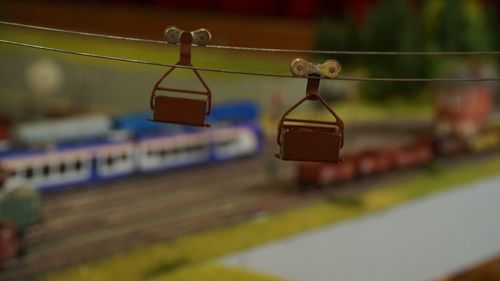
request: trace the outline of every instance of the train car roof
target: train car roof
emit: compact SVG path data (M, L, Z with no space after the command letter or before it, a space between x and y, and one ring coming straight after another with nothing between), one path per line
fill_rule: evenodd
M16 148L6 151L0 151L0 158L8 158L20 156L27 156L34 155L51 151L60 151L89 148L94 146L118 143L123 143L131 140L131 137L140 138L149 138L171 136L182 134L188 134L198 132L204 128L186 126L153 122L148 120L151 116L151 112L148 111L117 116L113 119L115 130L106 135L88 139L60 142L49 145L45 147L25 148ZM212 108L212 112L207 118L208 122L214 127L223 127L237 125L248 125L254 122L261 112L257 104L251 101L239 101L216 105ZM117 138L115 132L123 132L123 134Z
M22 148L15 148L8 151L0 152L0 159L4 159L9 158L23 156L29 156L54 151L58 151L62 152L72 150L89 148L97 146L102 145L116 144L125 143L129 141L128 137L115 138L111 136L106 136L108 137L103 137L70 142L64 143L47 145L46 147Z
M160 134L165 135L172 134L187 133L200 130L199 128L188 126L161 123L149 121L151 117L152 113L148 111L146 112L139 112L121 115L114 118L114 125L116 129L123 129L134 133L139 136L155 135ZM213 106L211 112L207 117L207 122L214 126L223 126L229 124L235 124L251 120L253 120L259 116L260 110L256 103L249 101L237 101Z
M222 121L220 120L229 121L240 121L251 120L257 118L260 114L260 109L256 103L251 101L236 101L238 102L233 102L222 104L217 105L213 107L211 114L207 117L208 121Z

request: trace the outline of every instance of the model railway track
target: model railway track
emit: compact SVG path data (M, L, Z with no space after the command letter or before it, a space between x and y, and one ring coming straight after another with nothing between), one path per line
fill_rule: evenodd
M28 231L27 236L29 254L23 258L7 263L5 271L0 279L15 279L32 276L69 265L101 257L142 244L173 238L188 232L231 223L262 213L271 212L305 203L332 195L330 191L323 191L297 195L291 171L285 163L280 163L277 174L281 175L277 182L269 183L268 166L272 152L268 151L257 157L249 160L206 167L205 169L180 171L167 177L157 175L147 176L137 176L124 180L113 182L104 188L97 186L51 194L44 198L44 206L45 223ZM274 144L267 149L274 150Z
M51 239L59 239L63 236L69 235L97 227L105 228L111 225L136 219L151 217L156 213L175 212L183 209L183 206L193 206L212 201L217 202L218 197L229 202L234 199L234 196L248 189L248 185L238 185L239 180L231 179L220 183L216 179L216 183L204 183L196 181L190 185L186 184L179 185L175 189L161 190L161 189L141 195L131 193L129 198L122 198L118 200L98 202L92 202L92 204L84 206L67 215L58 216L51 214L52 219L48 221L43 225L33 229L29 234L29 242L35 244L41 241ZM266 180L259 176L249 179L250 181L261 182ZM193 193L192 186L201 186ZM68 210L64 210L63 213L68 212ZM156 184L161 186L161 182Z
M182 170L176 173L170 172L168 176L164 174L144 175L133 176L126 179L120 179L103 184L96 185L73 190L66 190L44 197L44 206L43 211L46 216L50 216L59 214L63 212L86 209L91 209L104 203L108 204L116 202L120 203L129 200L133 200L139 196L152 196L164 192L171 192L179 189L180 186L197 185L202 185L208 181L215 179L216 181L220 174L229 169L231 172L238 173L243 171L252 172L258 171L261 167L262 161L258 158L254 158L242 163L242 161L234 163L225 163L218 165L207 166L202 169L194 169Z
M238 193L244 189L238 189L241 176L236 180L222 180L213 175L222 174L227 171L227 166L211 167L203 173L198 171L192 171L192 176L178 179L171 177L166 180L160 176L148 180L148 185L137 188L143 178L135 178L123 184L123 189L117 190L116 188L104 189L96 188L72 194L73 200L59 197L53 198L49 197L46 201L45 216L52 219L42 226L34 228L29 234L28 242L32 247L46 240L57 240L73 234L99 227L103 228L131 220L150 217L159 212L170 212L179 208L183 205L194 205L204 200L211 200L223 196L227 197L233 192ZM231 174L261 175L263 161L252 159L248 164L236 163L231 166ZM211 179L216 181L216 184L205 184L207 174L211 174ZM196 196L189 186L203 186L196 189ZM251 176L253 180L260 178ZM124 211L123 205L128 206Z
M11 264L12 266L6 273L2 279L12 279L34 275L71 264L79 263L111 254L138 245L173 238L186 233L207 228L236 222L259 214L272 212L344 193L346 189L352 190L353 184L342 185L346 188L336 189L325 189L310 193L300 194L293 192L280 192L276 190L287 190L295 184L290 181L283 181L273 184L274 192L267 192L261 191L251 196L252 190L247 191L240 195L246 198L245 202L241 202L237 205L233 205L231 210L220 208L216 201L211 206L199 207L174 218L166 218L135 225L130 228L122 229L118 232L77 238L73 237L62 245L44 246L45 248L33 249L33 253L24 259ZM369 185L362 182L358 186L357 191L367 188ZM254 190L260 190L269 186L257 186Z
M153 176L148 178L136 177L130 180L114 182L110 188L102 189L95 187L88 189L49 195L44 199L46 222L29 230L26 237L29 248L29 254L23 258L7 263L0 279L15 279L38 274L64 266L92 259L140 244L178 236L193 229L202 229L214 225L233 222L235 218L252 216L255 212L267 211L260 204L275 197L279 199L283 194L268 191L272 189L264 184L269 181L265 170L267 158L263 155L249 160L219 165L202 169L178 172L167 177Z
M207 207L220 209L227 212L256 197L262 197L262 194L247 192L242 187L229 192L222 189L214 190L212 194L206 194L209 192L203 192L202 194L190 195L180 197L168 198L164 195L160 197L153 197L154 200L149 200L130 205L127 209L122 208L111 212L104 207L100 216L89 216L63 224L48 225L40 232L31 234L28 239L32 244L29 246L35 250L41 243L46 244L54 240L55 247L59 245L67 238L80 236L82 232L89 231L100 228L104 231L110 231L129 226L135 227L156 217L160 220L164 218L177 220L190 212L195 212L199 209L203 210Z
M238 173L242 172L251 173L261 173L265 162L261 157L257 157L244 162L240 161L235 163L225 163L216 165L206 166L202 169L193 169L180 171L176 173L170 173L168 177L159 174L153 175L140 175L127 178L126 182L122 180L107 183L105 188L101 185L94 186L71 190L67 190L53 194L44 198L44 204L43 213L47 217L75 210L91 209L104 203L109 204L116 202L124 202L128 200L134 200L139 196L154 196L161 192L171 192L174 190L178 190L180 186L195 185L203 185L208 181L217 179L217 175L224 174L229 167L232 173ZM387 142L397 142L401 141L401 135L408 135L409 128L414 128L407 123L396 122L396 124L384 125L397 133L397 137L388 140L385 132L381 134L372 133L370 143L388 144ZM346 148L348 150L354 150L358 147L366 144L366 140L358 136L365 134L365 130L374 130L375 124L359 127L354 127L346 137L349 141ZM418 128L427 126L428 123L419 122L412 133L421 132ZM273 155L274 145L271 145L264 154L269 155ZM268 141L269 144L274 144L274 139ZM144 185L146 176L148 184Z
M174 237L190 231L233 222L238 218L247 218L259 213L295 205L299 202L307 202L303 195L295 194L291 177L292 173L286 164L280 163L278 174L282 174L286 181L270 186L266 169L271 160L268 155L272 155L272 151L266 151L260 156L246 161L210 166L203 169L182 171L165 177L154 175L147 178L140 176L114 182L103 188L99 185L78 190L73 190L50 194L44 198L44 206L45 223L28 231L27 236L29 255L6 265L7 269L2 278L11 279L39 274L53 269L99 257L140 244ZM274 145L270 145L267 150L274 150ZM279 192L286 189L290 192ZM288 203L277 203L283 201Z
M216 180L218 175L222 173L229 174L237 174L243 171L250 173L262 173L262 166L266 164L262 157L243 160L238 162L207 166L202 169L197 169L183 170L173 173L166 177L158 174L154 175L140 175L129 178L125 181L121 180L108 182L106 188L102 188L102 184L71 190L67 190L53 194L50 194L44 198L44 205L43 212L46 217L52 217L61 214L95 208L93 207L98 206L118 204L132 201L141 196L155 196L167 192L171 195L186 186L191 185L203 185L208 181ZM355 149L358 145L357 136L361 135L366 126L361 129L353 129L353 132L347 136L353 139L348 145L347 149ZM371 143L387 143L387 137L379 138L372 136ZM274 147L270 148L264 154L269 155L273 154ZM407 126L403 126L400 130L407 129ZM398 138L390 140L398 142Z
M228 211L220 208L215 202L208 206L203 206L178 215L178 216L159 219L152 221L140 223L132 227L126 227L122 229L100 234L92 237L84 237L71 240L59 246L54 245L41 249L33 249L34 253L21 260L3 276L7 280L32 275L63 266L99 257L142 244L175 237L192 231L235 222L262 212L269 212L293 205L301 201L300 197L291 195L285 196L280 193L262 193L255 195L244 194L244 200L240 199L238 205L234 206L234 210Z
M368 189L382 182L394 182L416 173L419 169L408 169L396 174L388 173L338 185L333 188L316 189L311 192L306 193L286 192L294 189L295 185L292 180L281 180L272 184L256 181L245 188L226 198L234 203L230 209L221 208L224 204L225 200L209 198L202 204L202 200L195 202L195 206L184 205L173 216L127 226L116 232L101 233L97 235L85 235L79 238L72 237L60 246L46 244L45 246L35 247L30 255L22 259L7 264L7 270L1 279L6 280L31 276L72 264L83 262L108 255L143 244L174 238L186 233L241 221L262 213L269 213L327 198L348 196ZM448 161L452 165L462 165L497 156L498 152L494 154L471 155L456 157Z

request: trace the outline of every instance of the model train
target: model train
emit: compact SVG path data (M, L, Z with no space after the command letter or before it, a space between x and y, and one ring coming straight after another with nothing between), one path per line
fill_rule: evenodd
M25 234L27 228L33 225L40 223L41 219L41 207L39 194L34 189L27 187L17 187L19 188L8 190L0 190L0 271L4 261L22 255L27 251L26 247Z
M10 171L3 187L10 189L23 185L31 185L42 191L73 186L83 183L93 182L140 173L169 170L203 164L224 161L257 154L262 149L264 138L258 121L259 109L253 102L237 102L223 105L215 106L209 118L213 128L208 129L160 124L148 121L149 112L111 117L96 115L54 121L21 125L14 128L11 134L14 142L30 149L15 149L0 154L0 164Z

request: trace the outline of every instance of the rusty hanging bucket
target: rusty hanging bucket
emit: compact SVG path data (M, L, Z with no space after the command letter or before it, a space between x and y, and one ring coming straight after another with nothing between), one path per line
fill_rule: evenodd
M278 125L278 129L277 142L279 146L279 150L275 157L283 160L321 162L338 162L340 149L343 147L344 139L344 125L341 119L318 93L319 81L319 76L315 75L308 78L306 96L290 108L282 117ZM314 100L318 101L331 113L335 120L334 122L328 121L319 121L302 119L288 118L288 115L306 100Z
M158 81L155 85L151 93L150 104L153 111L153 116L150 120L156 122L171 123L184 125L208 127L205 121L205 116L209 114L211 109L211 91L204 80L196 69L191 69L197 78L201 83L205 91L188 90L176 88L169 88L160 86L161 82L177 67L175 66L167 71ZM180 31L180 61L175 65L183 66L193 66L191 62L191 44L193 41L193 34L190 32ZM185 97L163 95L159 92L165 92L185 94L190 94ZM193 95L196 95L202 98L194 98Z

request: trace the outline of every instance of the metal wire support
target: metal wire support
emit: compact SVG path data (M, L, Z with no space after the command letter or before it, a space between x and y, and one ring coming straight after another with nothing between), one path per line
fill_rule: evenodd
M241 75L260 76L282 78L295 78L304 79L304 77L283 74L279 74L256 72L231 70L211 68L196 67L162 63L150 61L126 58L103 55L69 50L49 47L1 39L0 38L0 43L10 45L55 52L66 54L77 55L87 57L116 61L132 63L155 66L168 67L174 67L188 69L192 69L201 71L219 73ZM500 82L500 77L473 78L395 78L365 77L356 77L338 76L334 80L365 82ZM331 79L326 77L317 77L313 79Z
M340 63L335 60L328 60L320 64L312 63L302 58L296 58L292 60L289 68L291 73L295 76L303 77L307 77L314 74L324 77L332 79L336 78L341 72L342 68Z
M341 50L337 51L333 50L309 50L291 49L269 48L261 48L237 46L215 45L205 45L208 48L243 51L265 52L284 53L292 53L338 55L349 55L394 56L485 56L500 55L500 51L453 51L449 52L437 51L422 52L410 51L355 51ZM11 26L34 29L55 32L101 38L121 40L136 42L160 44L169 44L164 41L127 37L111 35L107 35L87 32L76 31L31 25L19 23L3 21L0 21L0 24Z

